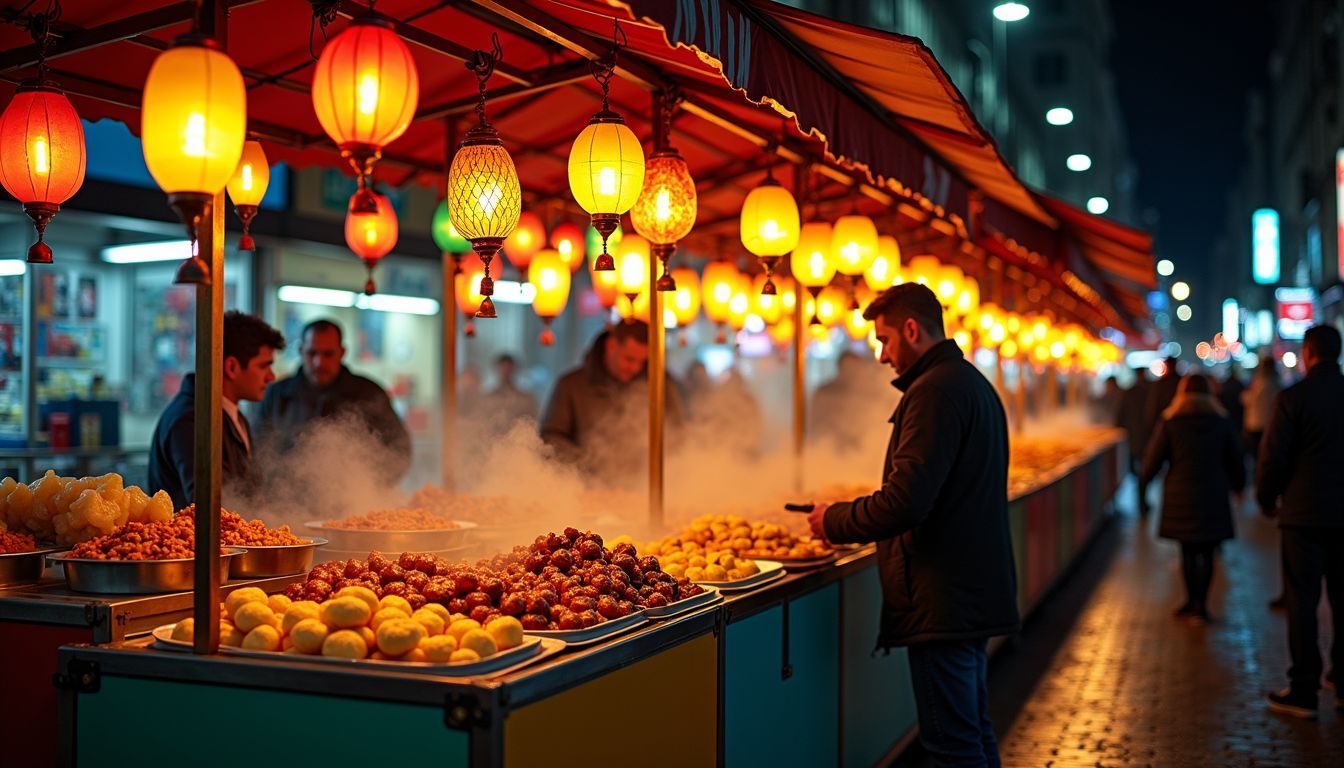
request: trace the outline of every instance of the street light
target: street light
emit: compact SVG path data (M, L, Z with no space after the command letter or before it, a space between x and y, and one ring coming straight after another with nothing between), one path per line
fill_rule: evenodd
M1177 301L1184 301L1189 298L1190 292L1190 288L1189 284L1183 281L1178 281L1171 286L1171 296Z
M1174 263L1168 259L1162 259L1157 262L1156 269L1157 272L1160 276L1167 277L1171 276L1174 272Z
M1109 202L1106 197L1095 196L1088 199L1086 206L1088 211L1095 215L1100 215L1106 213L1109 209Z
M1022 3L1014 2L1008 2L997 5L993 10L994 17L1000 21L1005 22L1015 22L1024 19L1029 15L1030 11L1029 7Z
M1025 4L1016 2L1007 2L996 5L992 11L996 20L993 31L993 56L994 78L998 91L995 132L1001 147L1006 147L1010 122L1010 117L1007 106L1007 24L1025 19L1029 14L1029 9Z
M1070 155L1066 158L1066 165L1069 170L1076 172L1083 172L1089 170L1092 165L1092 161L1089 155L1079 153Z
M1192 311L1189 305L1182 304L1177 307L1177 316L1179 320L1186 322L1190 320L1192 316Z
M1050 109L1046 113L1046 120L1049 124L1057 126L1063 126L1071 124L1074 119L1074 114L1071 109L1064 107L1055 107Z

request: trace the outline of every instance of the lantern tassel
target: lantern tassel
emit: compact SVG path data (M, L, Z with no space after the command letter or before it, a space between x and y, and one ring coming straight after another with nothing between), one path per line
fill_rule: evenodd
M548 347L553 345L555 341L555 336L551 326L553 318L547 317L542 318L544 326L543 330L540 335L539 341L542 346Z
M256 249L254 238L250 235L250 224L257 212L258 207L251 205L239 205L235 207L235 213L243 225L243 232L238 245L238 251L245 251L254 252Z
M658 292L671 292L677 289L676 283L668 270L668 263L675 250L675 244L661 244L653 246L653 253L657 258L661 266L661 275L656 282L655 287Z
M27 262L35 264L49 264L53 262L52 250L44 241L45 229L59 209L59 205L44 203L27 203L23 206L25 212L33 222L36 230L38 239L29 249L27 253Z
M608 238L619 227L619 214L610 214L600 213L591 215L592 224L601 236L603 248L602 253L595 259L593 271L615 271L615 264L614 259L608 251Z

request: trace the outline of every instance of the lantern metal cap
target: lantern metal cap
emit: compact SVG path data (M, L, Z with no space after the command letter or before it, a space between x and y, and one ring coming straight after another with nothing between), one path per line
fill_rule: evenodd
M177 36L173 41L171 48L188 47L201 47L223 52L223 46L214 37L195 32Z
M388 29L395 29L391 18L377 11L371 10L365 14L351 20L348 27L363 26L373 26L382 27Z
M612 110L604 109L594 114L590 119L589 124L619 124L624 125L625 121L622 115Z
M490 145L503 146L499 133L489 122L483 120L468 130L461 143L461 147Z
M38 78L24 81L14 88L16 93L37 92L45 92L65 95L63 89L61 89L57 83L46 78Z

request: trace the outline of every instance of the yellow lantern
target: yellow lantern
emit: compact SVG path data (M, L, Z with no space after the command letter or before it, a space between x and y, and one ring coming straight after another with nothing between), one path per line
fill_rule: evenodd
M542 320L544 327L540 339L542 346L550 346L554 341L554 335L551 329L551 323L564 309L567 304L571 281L571 272L564 260L555 250L545 249L534 254L528 266L528 282L533 285L535 292L533 303L534 310Z
M628 297L632 298L649 288L650 245L648 241L640 235L631 234L623 237L619 245L616 262L616 272L619 291Z
M967 276L963 282L961 288L956 297L953 308L955 313L959 316L965 318L970 316L978 310L980 294L978 281L973 277Z
M736 280L734 286L735 290L729 303L729 313L728 324L736 331L740 331L745 327L747 319L751 313L752 305L750 294L750 285L743 275L739 275L740 279Z
M787 348L793 341L795 325L792 318L785 317L778 323L767 328L767 332L778 347L783 348Z
M844 321L849 302L845 291L835 286L829 286L821 291L816 300L815 323L829 328L837 326Z
M860 308L847 310L844 319L844 323L846 332L849 337L856 341L867 337L872 327L872 322L864 319L863 314L864 310Z
M922 255L911 258L906 274L907 280L931 287L936 292L936 282L942 265L936 257L929 255Z
M970 332L964 328L958 327L952 334L953 339L959 348L965 352L970 350L972 339Z
M998 348L1000 356L1006 359L1016 359L1020 350L1017 342L1011 338L1006 338Z
M765 274L759 274L753 280L750 294L753 300L753 311L768 325L772 325L780 320L783 310L783 302L777 293L765 291L765 284L771 279Z
M630 211L632 223L636 231L648 241L661 266L661 272L655 286L658 291L675 291L675 280L668 272L667 265L679 241L689 234L693 227L697 216L697 196L694 182L685 161L676 150L669 148L652 153L646 168L642 190Z
M207 206L224 187L240 163L246 136L246 91L238 67L213 39L199 35L182 35L154 60L142 93L141 143L148 169L187 228L194 252L198 228ZM209 284L210 266L196 253L179 270L175 281L182 283Z
M864 280L868 287L875 291L879 292L896 284L900 269L900 252L899 245L895 238L887 235L879 236L877 253L873 261L863 273Z
M830 255L832 235L831 225L825 222L810 222L803 225L800 231L799 241L791 257L791 267L794 278L802 285L809 288L822 288L830 283L836 272L836 266Z
M931 285L940 302L946 308L953 307L964 283L964 275L961 269L954 265L942 265L935 277L935 282Z
M712 322L720 325L729 321L730 307L738 277L738 271L734 265L729 262L711 262L705 266L702 282L702 304L707 318Z
M993 302L982 304L977 314L976 329L983 333L988 332L993 326L997 324L1001 325L1003 320L1003 311Z
M261 144L253 140L247 140L238 167L226 185L227 192L234 205L234 211L243 224L243 232L238 245L240 251L255 251L255 244L250 232L250 224L254 217L269 185L270 171L268 162Z
M607 239L619 224L620 215L631 209L641 193L645 172L645 160L641 143L619 114L609 108L609 83L614 65L606 64L595 76L602 89L602 107L574 141L568 159L568 176L571 192L579 206L590 214L592 225L602 235L603 251L597 260L595 269L600 272L615 269L614 260L607 251Z
M1022 323L1022 319L1021 315L1015 312L1009 312L1006 316L1003 322L1006 330L1010 336L1015 336L1021 331Z
M839 217L833 228L831 246L831 256L838 272L853 278L861 276L873 262L878 253L878 235L876 227L869 217L857 213Z
M677 328L684 328L694 323L699 312L701 302L699 277L693 268L683 267L673 271L673 277L677 286L667 303L667 311L671 313ZM686 340L683 334L678 341L681 346L686 346Z
M760 287L768 295L775 295L775 286L772 280L773 273L780 258L796 249L799 238L799 212L794 196L774 179L772 172L768 172L766 179L749 193L743 204L740 216L740 233L741 241L746 250L759 258L765 269L765 279Z

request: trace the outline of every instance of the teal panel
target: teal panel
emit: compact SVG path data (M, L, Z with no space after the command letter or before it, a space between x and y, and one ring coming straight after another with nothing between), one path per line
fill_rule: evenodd
M1049 577L1053 580L1067 566L1073 553L1073 535L1074 497L1076 487L1074 470L1059 481L1059 489L1055 499L1054 515L1056 523L1056 572Z
M79 695L76 731L77 762L83 768L184 765L235 768L241 765L384 765L394 756L397 763L445 768L469 765L469 734L445 727L442 709L360 699L111 676L103 676L99 693Z
M881 588L877 570L874 565L845 579L842 584L842 643L843 677L841 729L842 766L866 767L877 764L916 723L917 718L905 648L893 649L890 654L873 653L880 622Z
M838 582L789 602L789 660L793 675L786 680L781 676L784 660L783 605L726 626L724 689L724 764L730 768L737 766L783 765L814 766L835 765L839 751L839 586Z
M1017 583L1017 600L1019 611L1025 613L1027 602L1027 576L1026 571L1027 565L1026 504L1025 497L1009 504L1010 523Z

